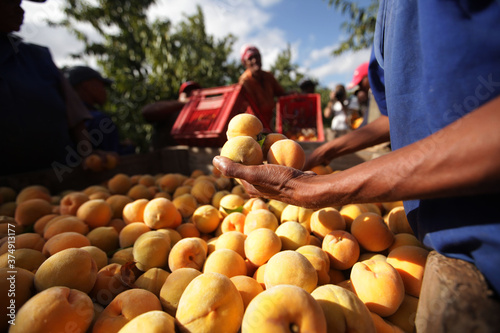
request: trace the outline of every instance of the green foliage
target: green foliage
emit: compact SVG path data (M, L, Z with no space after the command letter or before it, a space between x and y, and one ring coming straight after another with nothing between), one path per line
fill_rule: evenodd
M50 23L65 27L84 43L85 47L83 53L73 54L74 58L85 59L91 56L95 58L103 74L114 80L113 88L110 92L109 100L105 108L119 127L122 138L130 140L136 144L138 153L148 149L152 131L151 125L145 122L140 112L142 107L155 101L177 99L179 86L187 80L197 81L202 87L219 86L237 82L240 72L240 66L227 60L236 39L231 34L220 40L206 34L204 18L201 8L197 7L197 13L192 16L186 16L182 22L174 28L169 20L149 22L146 13L155 0L131 0L113 1L67 0L63 9L66 15L65 20ZM82 23L89 25L100 35L99 41L90 40L82 27Z
M379 4L379 0L371 0L361 1L367 5L359 5L359 1L328 0L328 5L340 10L343 15L347 15L348 20L342 23L341 27L348 35L346 39L340 43L339 47L333 51L333 55L339 55L347 51L355 51L371 47L376 24L377 11Z

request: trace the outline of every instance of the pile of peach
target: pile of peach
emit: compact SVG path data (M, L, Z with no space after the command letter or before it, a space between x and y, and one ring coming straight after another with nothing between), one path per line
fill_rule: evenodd
M178 331L193 332L412 332L426 258L428 252L411 232L401 203L356 204L312 210L272 200L250 199L236 182L215 173L208 175L196 170L190 177L181 174L133 175L118 174L103 184L53 195L43 186L33 185L16 192L12 188L0 187L0 254L1 330L12 332L174 332ZM11 283L11 271L15 271L15 324L8 327ZM7 237L14 227L17 236Z

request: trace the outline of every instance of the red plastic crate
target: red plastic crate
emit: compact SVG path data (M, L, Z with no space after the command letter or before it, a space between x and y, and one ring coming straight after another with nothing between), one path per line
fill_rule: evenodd
M227 140L226 133L229 122L231 118L240 113L249 113L257 116L262 121L259 110L244 88L238 84L234 84L229 86L201 89L196 91L188 103L184 107L180 113L171 131L172 135L179 144L183 145L207 147L221 147ZM265 128L270 128L268 124L263 124Z
M276 132L284 134L289 138L298 141L325 141L320 96L319 94L299 94L279 97L276 108Z

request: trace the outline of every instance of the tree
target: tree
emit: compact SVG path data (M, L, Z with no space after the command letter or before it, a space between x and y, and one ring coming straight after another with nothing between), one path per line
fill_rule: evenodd
M347 39L341 42L338 48L337 48L331 53L334 55L339 55L347 51L355 51L368 48L372 46L376 22L377 12L379 4L378 0L363 1L369 3L364 6L358 5L358 1L332 0L328 0L328 5L332 6L341 11L343 15L347 15L349 19L342 23L341 27L348 35Z
M63 9L66 15L65 20L50 23L65 27L76 35L78 39L84 42L85 47L82 53L72 55L76 58L85 59L91 56L96 58L103 74L113 79L115 82L105 109L111 113L113 119L118 126L122 137L132 140L138 147L137 152L148 150L152 130L150 125L145 122L140 112L141 108L146 104L163 99L177 99L178 90L182 82L189 80L196 81L205 87L222 85L237 82L240 67L235 63L227 60L236 39L230 34L219 41L206 34L203 14L201 8L197 7L197 13L192 16L186 16L184 21L174 28L169 20L148 21L147 13L148 9L156 0L91 1L87 0L67 0ZM83 29L81 23L89 24L101 37L98 41L90 40Z

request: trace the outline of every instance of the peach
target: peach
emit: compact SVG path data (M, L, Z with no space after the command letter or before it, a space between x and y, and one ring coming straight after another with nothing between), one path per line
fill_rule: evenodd
M229 278L225 275L213 272L210 272L199 275L192 280L185 289L179 301L176 317L181 328L191 332L218 332L237 333L240 327L244 312L244 307L242 298L239 292Z
M166 312L175 317L180 298L188 284L196 277L202 274L199 270L193 268L185 267L184 268L180 268L172 272L166 279L160 290L160 300L164 310Z
M101 199L102 200L107 200L111 195L112 194L107 191L96 191L88 196L89 198L89 200Z
M157 231L165 233L169 235L171 242L171 246L175 245L178 241L182 239L182 237L180 233L174 229L168 228L164 228L162 229L158 229Z
M46 187L42 185L32 185L22 188L17 194L15 202L18 205L25 201L32 199L42 199L48 202L51 202L51 199L50 192L47 187Z
M305 227L301 224L297 222L292 221L288 221L279 225L275 232L280 238L282 245L282 250L295 250L300 247L309 244L310 239L310 235Z
M318 175L326 175L332 173L332 170L328 168L324 165L318 165L313 167L307 171L311 171L317 174Z
M15 215L15 211L17 207L17 203L15 202L5 202L7 203L0 204L0 216L5 216L14 217Z
M218 209L220 209L220 202L222 198L230 193L229 191L224 189L225 190L220 190L214 193L214 194L210 203L212 205ZM216 183L216 188L221 188L217 185Z
M64 216L66 217L71 215L69 215L49 214L44 216L43 216L36 221L33 225L34 232L42 236L43 236L44 230L45 228L49 222L57 217Z
M372 252L365 252L361 254L358 260L359 261L372 260L376 260L387 261L387 257L384 255L380 253Z
M121 194L123 195L127 193L131 187L132 186L132 182L130 176L127 175L122 173L118 173L109 179L107 183L107 186L109 190L112 194Z
M258 165L263 163L263 155L261 147L257 141L253 138L249 136L236 136L226 141L220 151L220 155L228 158L235 162L240 163L246 165Z
M266 288L264 280L265 270L267 263L257 267L257 269L255 269L254 273L252 276L261 286L265 291L265 287Z
M39 234L35 233L24 233L16 235L13 244L15 249L18 250L24 248L34 249L35 250L42 251L45 241ZM4 242L0 247L0 255L5 253L8 251L10 242ZM12 245L10 245L10 248L12 248Z
M419 298L426 262L429 251L418 246L412 246L408 245L398 247L390 252L387 257L387 262L395 268L402 278L406 293Z
M89 200L89 196L82 192L73 192L68 194L67 194L61 199L60 204L60 214L64 214L75 215L79 207L85 202Z
M360 253L360 247L355 237L348 232L343 230L336 230L327 234L324 238L322 244L322 249L328 254L330 261L330 267L339 270L345 270L350 268L355 264L359 257Z
M122 229L126 226L126 223L124 222L122 218L113 218L108 224L108 226L112 227L119 233L120 233Z
M406 333L402 329L388 321L383 318L377 314L370 312L370 314L374 323L376 330L377 333Z
M329 283L338 285L342 282L345 281L346 278L343 272L344 271L332 269L330 267L328 274L330 278L330 282Z
M287 205L282 212L280 221L283 223L289 221L293 221L298 222L304 226L309 232L311 232L310 221L312 215L314 210L293 205Z
M15 219L17 223L24 226L28 226L32 225L40 218L44 216L52 213L53 208L51 203L43 199L37 198L26 200L18 204L15 211Z
M118 333L135 333L140 332L163 333L176 333L175 324L175 318L167 313L162 311L157 310L153 310L139 315L131 320L120 329Z
M371 212L367 212L360 215L354 219L351 225L351 233L365 250L375 252L380 252L386 250L394 241L394 234L389 229L381 216Z
M0 268L6 268L10 267L14 261L15 266L29 271L34 273L39 267L46 259L46 256L41 253L40 251L32 249L25 248L23 249L17 249L12 252L6 252L0 256Z
M204 179L197 181L193 184L190 194L194 196L199 204L201 205L205 205L210 203L214 194L216 193L216 188L213 182L208 180L202 180Z
M5 296L0 298L0 314L3 318L0 322L0 332L8 332L8 321L16 319L16 310L20 309L35 293L34 282L34 274L22 268L0 268L0 293ZM15 303L11 303L11 299L15 301Z
M239 196L241 195L229 193L220 199L219 205L219 209L224 217L233 212L242 212L243 210L243 206L245 202L243 198L244 197Z
M43 237L47 240L58 234L65 232L75 232L80 234L85 235L89 232L89 228L88 224L83 221L75 216L70 216L58 219L54 219L48 222L45 228L44 227Z
M15 324L10 327L9 332L65 332L69 329L74 332L86 332L90 326L94 314L92 301L88 295L81 291L62 286L55 286L48 289L41 291L30 299L21 307L16 315Z
M274 214L268 210L264 209L251 210L246 216L244 227L244 234L248 235L251 232L259 228L266 228L275 231L278 227L279 223L278 220Z
M133 247L129 247L116 251L113 255L109 260L109 263L117 263L121 265L124 265L131 262L134 262L133 251Z
M256 266L261 266L266 263L269 259L280 251L282 246L281 241L279 237L275 232L270 229L266 228L258 228L249 233L246 238L244 244L245 256L250 262Z
M89 294L93 301L98 303L104 306L108 305L117 295L126 290L130 289L128 285L122 281L122 265L117 263L111 263L101 268L97 273L96 280L92 289Z
M284 250L272 256L267 263L266 269L264 275L264 281L266 289L283 284L291 284L302 288L310 293L316 288L318 281L318 277L315 269L309 260L305 256L298 252L289 250Z
M321 248L322 244L322 239L319 238L312 234L310 234L309 241L309 245L313 245L318 247Z
M381 204L385 212L390 212L393 208L401 206L403 206L403 202L401 201L396 201L392 202L382 202Z
M263 209L269 210L269 208L266 202L260 198L251 198L247 200L246 200L243 206L243 212L245 215L252 210Z
M219 236L217 236L212 238L208 240L207 241L207 256L209 255L215 251L216 244Z
M138 237L133 246L133 254L138 270L145 271L155 267L161 268L167 266L171 244L170 238L168 234L156 231L148 231Z
M293 140L289 139L283 139L277 141L270 146L268 153L266 156L267 162L271 164L276 164L285 166L301 170L304 166L306 159L305 151L299 143Z
M102 226L106 226L110 221L112 217L113 213L111 207L105 200L99 199L93 199L95 200L90 200L84 203L78 208L76 216L88 224L90 228L94 228Z
M54 236L47 240L43 247L42 252L47 257L51 256L63 250L71 248L78 248L91 245L89 239L85 236L79 233L73 232L64 232Z
M195 237L199 237L201 236L200 232L197 228L194 223L183 223L175 229L180 234L182 238Z
M388 252L390 252L394 249L400 246L408 245L417 246L424 248L426 248L413 234L405 233L399 233L394 235L394 241L392 245L388 248Z
M138 288L126 290L117 295L106 307L96 320L93 329L93 333L117 332L130 321L141 314L151 311L158 311L162 310L159 300L154 294L149 291Z
M90 253L92 257L96 263L98 271L105 266L108 265L108 259L107 255L104 251L99 248L95 246L85 246L80 248Z
M125 205L123 209L122 216L125 223L128 224L135 222L144 222L144 212L145 208L149 201L150 200L144 199L139 199Z
M2 196L4 204L6 202L13 202L16 200L17 192L13 188L6 186L0 186L0 196L1 198Z
M164 283L168 277L170 273L164 269L158 268L151 268L144 273L140 276L139 276L135 282L135 285L140 288L150 291L158 297L160 297L160 291Z
M100 155L96 154L97 153L92 153L84 159L83 164L85 169L88 169L94 172L101 172L105 169L104 166L103 160Z
M54 286L64 286L70 288L79 290L88 293L92 288L96 280L97 274L97 267L95 262L91 255L87 251L77 248L70 248L61 251L47 258L40 266L36 272L34 281L36 289L40 291L47 289Z
M233 250L229 249L220 249L216 250L208 256L205 262L203 269L203 273L216 272L224 275L230 278L237 275L247 275L247 270L246 265L244 260L238 253Z
M311 232L316 236L322 240L329 232L336 230L346 230L346 224L344 219L338 210L332 207L326 207L317 210L313 212L311 216L310 221Z
M179 185L175 190L172 195L173 200L174 199L181 195L188 193L190 193L192 188L192 185Z
M141 184L137 184L135 185L134 185L128 190L126 195L132 199L132 200L143 199L141 198L148 199L148 200L152 199L154 195L147 186Z
M174 198L172 202L183 218L188 218L191 216L198 206L198 202L197 202L196 198L189 193L185 193L176 197L174 195Z
M241 232L237 231L229 231L220 235L217 239L215 245L215 250L222 249L229 249L233 250L237 253L244 259L246 258L245 251L245 240L247 236Z
M255 296L246 309L242 322L242 332L246 332L250 333L257 332L261 333L266 332L304 332L327 333L327 325L326 320L320 305L311 295L302 288L292 285L279 285L264 291Z
M318 302L322 309L326 319L328 332L361 332L366 333L370 332L375 333L376 331L374 323L369 311L365 304L359 298L356 294L346 289L336 285L329 284L317 287L311 294L314 299Z
M119 246L122 248L128 247L133 245L139 236L151 230L145 223L141 222L132 222L134 223L127 224L122 230L119 234Z
M163 198L156 198L149 201L146 205L144 209L144 223L152 229L167 228L175 228L179 226L183 220L181 215L173 203L169 199Z
M119 234L113 227L107 226L105 227L98 227L89 232L86 236L89 239L92 246L95 246L107 253L114 251L119 248Z
M241 136L249 136L256 140L258 135L263 131L263 125L259 118L254 115L247 113L242 113L234 116L230 119L226 133L226 136L228 140L234 137Z
M246 309L251 300L257 295L264 291L264 290L260 283L255 280L255 279L245 275L238 275L230 278L233 283L236 287L240 294L242 298L244 306L244 309Z
M281 221L281 216L284 209L288 204L278 200L272 199L268 201L267 206L268 204L268 209L273 213L274 213L278 220Z
M395 234L404 233L413 234L413 231L408 221L405 210L403 206L397 206L390 210L387 216L387 224L390 230Z
M148 187L150 186L154 186L156 184L156 180L154 176L150 174L143 174L138 177L138 179L137 183Z
M208 204L204 205L198 207L193 213L191 218L197 229L202 233L210 233L216 230L222 220L222 216L219 210L213 206Z
M341 207L339 211L343 218L346 223L346 230L350 232L351 225L354 219L358 216L364 213L368 212L368 211L367 207L361 204L349 204Z
M120 194L114 194L107 198L106 201L110 206L113 212L112 219L121 218L122 218L123 214L123 210L126 205L134 201L133 199L128 196Z
M231 193L240 195L241 196L245 199L249 199L250 197L242 185L238 184L231 189Z
M223 233L233 231L237 231L242 233L244 232L244 228L246 216L242 213L238 212L234 212L224 217L224 218L221 223L220 228L221 226L221 232Z
M172 248L169 255L168 260L168 266L172 272L180 268L187 267L194 268L201 271L205 262L207 256L207 252L206 243L204 245L204 241L199 238L193 237L188 238L184 238L177 242Z
M161 191L166 192L170 194L174 193L177 187L181 186L182 182L182 178L177 174L171 173L169 173L162 176L157 180L157 184Z
M405 292L403 281L397 270L391 265L385 261L369 260L358 262L352 267L350 278L354 289L359 298L363 301L370 311L375 313L383 317L389 316L395 313L403 301Z
M405 332L415 332L415 321L419 299L416 297L406 294L405 293L404 299L397 311L392 315L385 318L389 322L400 328Z
M270 147L277 141L281 140L288 139L284 134L280 133L270 133L266 135L262 144L262 146L263 156L267 157Z
M330 282L330 274L329 276L330 268L330 261L327 253L319 247L311 245L304 245L295 250L305 256L313 266L317 272L318 278L318 285L322 285L326 284Z

